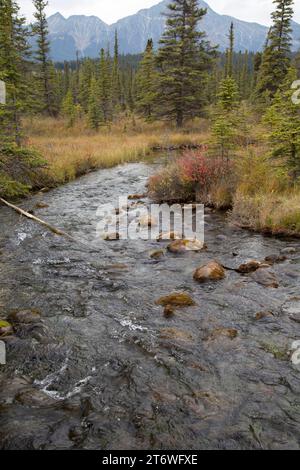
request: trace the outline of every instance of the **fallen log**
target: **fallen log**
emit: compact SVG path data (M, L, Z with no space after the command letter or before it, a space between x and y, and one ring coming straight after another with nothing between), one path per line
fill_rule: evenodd
M57 235L61 236L81 245L90 249L92 248L94 249L98 249L98 248L90 246L77 239L71 235L53 226L47 222L20 208L10 203L4 199L0 197L0 202L13 210L19 214L45 227L49 230L56 235Z

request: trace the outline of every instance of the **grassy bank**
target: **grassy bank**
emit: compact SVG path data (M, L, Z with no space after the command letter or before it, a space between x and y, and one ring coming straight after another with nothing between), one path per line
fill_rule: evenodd
M151 178L149 184L149 192L151 197L159 202L180 202L195 201L219 209L227 210L230 222L241 227L273 235L300 236L300 186L299 181L293 181L288 171L267 155L264 145L255 145L250 148L240 149L229 161L214 157L214 153L209 148L203 151L188 151Z
M194 145L205 139L205 123L200 122L187 130L180 132L173 128L159 124L146 124L141 121L124 119L108 128L104 128L96 133L87 129L84 123L78 123L72 128L68 128L63 120L56 120L48 118L40 120L26 120L25 125L25 132L28 137L28 144L37 149L47 162L49 176L57 185L74 179L79 176L84 174L91 170L112 167L119 164L140 160L150 155L153 148L187 145Z

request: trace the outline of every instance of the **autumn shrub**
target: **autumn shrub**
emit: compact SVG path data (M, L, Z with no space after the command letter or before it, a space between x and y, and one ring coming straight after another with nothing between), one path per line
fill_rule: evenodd
M152 198L163 202L174 201L178 202L195 201L212 205L221 208L230 207L232 200L234 167L232 163L218 158L214 158L207 155L207 148L203 147L201 150L193 151L187 151L173 163L168 165L161 171L150 179L149 184L149 193Z

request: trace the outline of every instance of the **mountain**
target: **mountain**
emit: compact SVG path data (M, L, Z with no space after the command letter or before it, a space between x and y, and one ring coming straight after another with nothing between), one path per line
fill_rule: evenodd
M83 57L97 57L101 48L113 48L115 31L118 31L120 46L120 52L125 54L129 53L136 54L144 51L148 38L152 38L156 47L164 30L165 24L165 18L163 14L170 0L165 0L150 8L141 10L137 13L122 19L112 25L108 25L95 16L72 16L66 19L59 12L48 18L52 57L54 61L73 60L76 56L76 50ZM242 21L229 16L217 14L205 1L199 0L199 5L207 10L207 14L201 23L200 28L206 31L208 38L212 44L218 44L221 50L225 50L228 43L228 32L231 22L234 21L236 41L235 47L238 52L247 50L255 52L262 49L266 39L268 28L259 24ZM300 49L300 24L293 22L293 50Z

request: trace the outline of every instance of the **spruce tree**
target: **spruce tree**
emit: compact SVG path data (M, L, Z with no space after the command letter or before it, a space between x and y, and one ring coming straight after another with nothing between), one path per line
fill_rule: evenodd
M111 87L111 77L109 59L106 55L104 49L101 49L100 58L99 84L100 104L104 122L109 122L112 118L112 103L111 92L112 94Z
M100 102L99 88L98 83L95 76L92 76L89 94L88 109L88 123L90 128L97 131L99 130L100 125L104 123L104 118L101 107Z
M198 7L198 0L174 0L168 6L166 29L161 40L157 58L157 62L159 69L158 85L159 103L157 110L158 117L176 122L177 127L182 127L185 119L201 115L204 99L203 92L206 84L207 72L211 67L214 50L205 39L205 33L198 31L198 26L208 10Z
M1 0L0 5L0 79L6 84L6 104L0 106L0 131L1 141L15 142L20 146L22 137L21 126L21 114L28 110L30 91L29 86L30 82L29 78L28 69L29 48L28 43L29 32L25 25L25 18L19 15L19 7L14 1L8 0Z
M157 100L157 92L156 88L157 82L157 77L156 62L153 47L153 42L151 38L147 44L143 58L139 66L136 77L136 103L137 111L148 120L153 120L154 111Z
M263 54L256 87L256 96L267 102L275 96L276 92L284 80L290 66L291 60L291 46L292 42L291 33L292 33L291 22L293 15L293 8L294 0L275 0L272 2L276 5L276 10L272 14L273 23L270 29Z
M68 127L73 127L76 117L77 113L76 104L75 106L73 95L71 90L69 90L66 95L62 103L62 111L63 115L67 118L67 123Z
M115 30L115 34L114 55L112 69L112 79L111 77L112 85L112 101L113 111L117 114L122 108L123 104L122 99L121 80L120 75L119 56L118 34Z
M272 104L265 114L264 120L270 127L269 139L272 147L272 155L288 166L294 179L300 176L300 108L299 104L295 103L292 98L294 91L291 86L293 82L297 79L297 72L295 68L291 68L288 73L282 85L277 92Z
M48 5L48 1L40 0L32 0L35 8L34 18L36 20L32 27L33 34L35 35L37 42L37 49L35 53L35 58L39 66L38 75L38 80L40 96L40 110L51 116L55 116L57 113L57 109L55 103L55 91L53 88L53 70L51 62L49 58L50 50L50 45L48 37L48 28L45 9Z

